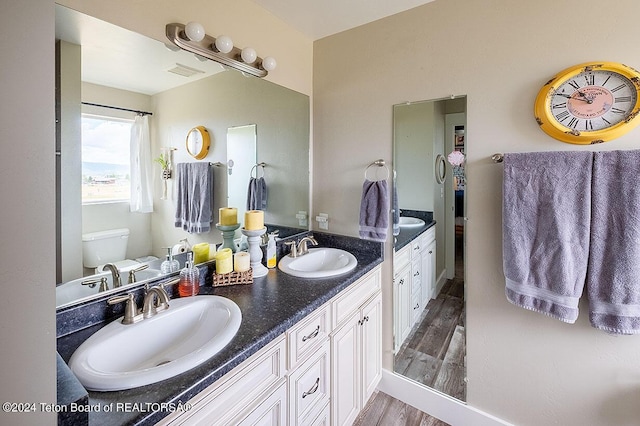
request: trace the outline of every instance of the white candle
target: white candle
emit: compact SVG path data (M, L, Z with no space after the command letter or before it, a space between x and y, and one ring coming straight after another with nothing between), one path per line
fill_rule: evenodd
M250 256L248 252L238 252L234 254L234 271L239 272L244 272L250 270Z

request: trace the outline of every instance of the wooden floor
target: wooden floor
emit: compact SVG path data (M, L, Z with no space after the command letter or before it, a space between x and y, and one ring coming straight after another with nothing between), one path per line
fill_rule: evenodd
M464 280L463 267L458 268L458 264L464 265L456 259L456 276L445 284L437 297L429 302L426 308L395 357L394 366L394 371L406 377L445 393L462 401L466 400L464 379L465 375L465 349Z
M448 424L437 419L423 412L388 395L381 392L376 392L372 397L354 422L354 426L371 426L375 425L386 426L404 426L408 425L417 426L449 426Z

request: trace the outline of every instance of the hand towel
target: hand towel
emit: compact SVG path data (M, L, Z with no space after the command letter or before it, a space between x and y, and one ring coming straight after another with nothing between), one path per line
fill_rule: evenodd
M246 206L247 210L266 210L267 204L267 191L266 182L264 177L257 178L251 177L249 183L247 194L247 202Z
M392 204L393 224L392 231L394 236L399 235L400 231L400 227L399 223L400 219L400 213L396 177L394 172L393 184L392 189Z
M211 168L208 162L197 163L192 162L190 163L181 163L177 164L177 172L178 176L177 189L177 204L175 218L175 227L181 227L189 233L205 233L210 231L212 219L212 202L213 180Z
M583 290L586 276L589 250L590 225L592 160L592 152L542 152L538 153L504 154L503 207L503 265L506 282L505 296L512 303L523 308L542 313L568 323L574 323L578 315L578 302Z
M365 179L363 186L360 210L359 227L359 234L362 239L384 242L386 241L389 222L389 194L386 180L372 181Z
M593 327L615 334L640 334L640 187L637 180L640 175L640 150L624 151L596 152L594 158L592 196L591 240L587 292L589 301L590 321Z

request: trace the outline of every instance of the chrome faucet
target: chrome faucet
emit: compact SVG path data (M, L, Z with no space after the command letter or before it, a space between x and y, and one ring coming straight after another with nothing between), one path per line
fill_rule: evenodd
M115 265L111 263L108 263L103 266L102 271L106 271L108 270L111 272L113 281L113 288L116 288L121 287L122 283L121 282L120 273L118 269Z
M161 285L154 287L150 288L146 293L143 302L143 306L142 310L143 318L150 318L154 316L159 312L165 310L169 308L169 296Z
M310 242L313 246L317 246L319 244L318 243L313 236L314 235L310 235L302 238L299 242L297 248L297 256L300 256L304 255L308 253L308 249L307 244Z

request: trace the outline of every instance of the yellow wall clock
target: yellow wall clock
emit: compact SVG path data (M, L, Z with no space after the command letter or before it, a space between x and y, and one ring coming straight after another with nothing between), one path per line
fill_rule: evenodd
M189 154L196 159L202 159L206 157L209 151L210 145L210 138L208 130L203 126L197 126L190 130L187 136L186 141L186 148Z
M640 73L631 67L616 62L593 62L576 65L563 70L545 84L538 93L534 108L536 120L542 130L552 137L564 142L576 144L593 144L609 141L625 134L640 123L640 95Z

